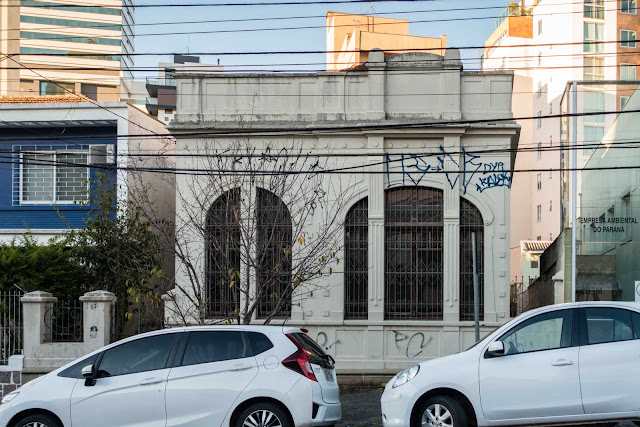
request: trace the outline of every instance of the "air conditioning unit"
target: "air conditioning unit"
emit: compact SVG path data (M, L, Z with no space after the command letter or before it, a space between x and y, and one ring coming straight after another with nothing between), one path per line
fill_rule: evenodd
M115 148L115 144L99 144L95 145L89 145L89 164L93 166L111 166L116 164Z

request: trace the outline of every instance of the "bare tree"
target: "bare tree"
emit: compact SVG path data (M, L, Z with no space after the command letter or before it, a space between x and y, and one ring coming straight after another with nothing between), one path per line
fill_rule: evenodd
M289 137L270 139L242 136L237 138L199 139L188 150L177 157L178 169L175 179L177 188L175 221L171 224L155 221L159 232L169 242L176 260L176 276L173 289L165 299L173 318L184 324L221 322L245 324L254 321L268 323L274 319L289 317L292 307L328 284L327 278L341 262L339 258L343 239L343 223L345 203L349 198L341 184L344 180L333 180L325 172L329 166L336 167L335 158L328 164L328 156L317 156L317 140ZM134 198L140 203L144 203L145 190L138 189Z

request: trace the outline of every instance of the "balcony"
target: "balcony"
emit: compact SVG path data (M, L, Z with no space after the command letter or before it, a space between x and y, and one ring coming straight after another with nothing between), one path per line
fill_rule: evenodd
M146 107L150 115L157 116L159 109L168 110L175 110L176 106L175 102L172 104L168 102L164 102L156 98L150 97L146 97Z
M494 30L498 28L508 17L515 16L532 16L532 12L533 8L528 9L521 5L513 2L507 6L507 7L497 19L494 23Z
M146 78L146 86L147 90L152 97L157 97L158 93L158 89L176 89L177 86L175 77L169 76L171 77L159 78Z

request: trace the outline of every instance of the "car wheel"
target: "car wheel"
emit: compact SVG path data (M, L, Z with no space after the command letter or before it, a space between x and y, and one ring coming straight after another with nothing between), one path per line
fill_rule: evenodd
M13 427L62 427L62 425L56 418L46 414L33 414L25 417L19 420L13 424Z
M293 427L289 421L287 414L279 407L273 404L264 402L252 405L243 411L238 418L238 420L235 427Z
M466 412L460 403L451 397L445 396L435 396L426 400L420 407L416 425L423 427L467 427L468 425Z

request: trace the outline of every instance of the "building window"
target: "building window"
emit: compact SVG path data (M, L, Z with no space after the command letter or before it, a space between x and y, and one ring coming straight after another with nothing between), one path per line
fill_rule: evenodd
M291 302L292 226L289 211L282 201L274 194L266 190L258 188L256 192L256 239L255 258L257 291L261 292L255 314L259 318L271 317L282 318L290 316ZM220 196L212 205L207 214L205 248L206 246L206 284L207 316L212 317L231 317L238 313L240 294L241 240L241 189L233 189Z
M543 240L542 239L541 236L537 236L536 240L539 241Z
M584 5L584 17L588 18L597 19L604 19L604 0L585 0Z
M600 57L584 57L584 80L604 80L604 58Z
M542 58L542 53L539 53L538 56L538 66L541 66Z
M553 210L553 204L551 199L549 202L549 212L552 212Z
M603 24L588 22L584 22L584 52L591 53L599 53L603 52L604 48L602 41L603 41Z
M625 106L629 99L629 97L623 96L621 96L620 99L620 110L623 110Z
M540 98L542 95L542 83L540 82L538 82L537 94L537 98Z
M620 42L621 47L625 47L634 48L636 47L636 31L628 30L621 30L621 44Z
M541 205L537 205L537 209L536 216L537 222L541 222L542 212L542 207ZM538 236L538 240L541 240L540 236L539 238Z
M549 105L549 115L552 115L553 113L553 105L551 102Z
M344 240L345 262L344 284L345 292L345 319L367 319L368 315L368 198L364 198L351 207L345 217L345 236Z
M420 187L389 189L385 194L385 319L442 320L443 308L443 190Z
M537 127L538 129L541 128L542 124L542 111L538 111L537 114Z
M634 14L636 14L637 11L636 0L621 0L621 13Z
M88 201L88 153L84 151L45 151L41 152L21 152L20 183L20 204L71 204Z
M605 97L604 93L598 92L584 92L584 113L590 113L605 112ZM587 115L583 118L585 122L596 122L601 123L605 121L604 115Z
M290 316L291 310L291 297L293 290L291 278L292 260L292 222L288 208L279 197L269 191L258 188L257 193L257 260L258 270L256 274L257 289L264 292L261 300L258 304L256 312L257 318L266 318L270 316L277 318L285 318ZM285 303L279 303L284 299Z
M537 190L540 191L542 187L542 176L541 174L537 174Z
M484 270L483 266L484 262L484 222L481 214L475 205L463 198L460 198L460 314L460 321L474 320L474 301L473 268L472 236L474 232L476 236L476 264L478 276L480 303L480 320L484 320Z
M583 155L590 156L601 141L604 136L605 127L599 126L584 126L584 140Z
M543 22L541 18L538 22L538 35L541 35L543 31Z
M66 95L75 93L75 84L71 83L58 82L44 81L40 81L40 95Z
M20 0L20 5L24 7L35 7L42 11L42 9L72 11L87 13L94 13L121 16L121 11L117 8L111 8L91 6L75 6L64 4L60 4L31 0Z
M95 22L75 20L53 18L21 15L20 18L20 22L45 25L50 25L66 27L87 28L98 28L102 30L116 31L120 32L121 28L125 28L127 27L120 24L114 24L110 25L103 22Z
M542 143L538 143L537 146L537 158L539 161L542 157Z
M206 224L206 290L205 295L207 303L207 317L231 317L239 306L240 292L239 284L240 280L240 242L241 238L240 223L240 189L233 189L220 196L212 205L207 215Z
M623 80L636 80L637 73L636 72L636 65L632 64L621 64L620 67L620 79Z
M539 261L537 260L531 260L530 263L531 268L534 269L538 269L539 267Z

